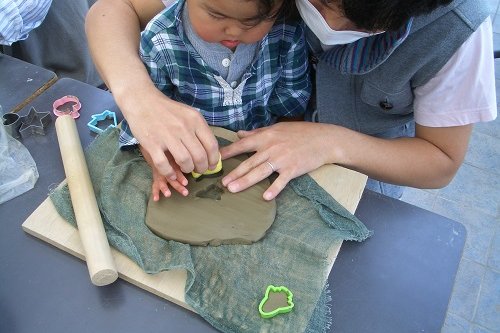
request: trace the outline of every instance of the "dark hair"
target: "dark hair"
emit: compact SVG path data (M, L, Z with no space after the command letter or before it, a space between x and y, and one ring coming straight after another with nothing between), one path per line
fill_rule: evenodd
M400 29L411 17L429 13L439 7L450 3L454 0L321 0L326 6L337 5L345 16L357 26L357 28L369 31L381 31L379 30L391 31Z
M296 13L295 4L295 0L258 0L258 13L256 19L261 21L273 19L278 19L278 20L286 18L295 14ZM277 11L272 11L278 2L281 2L281 5ZM250 1L256 1L254 0L247 0Z

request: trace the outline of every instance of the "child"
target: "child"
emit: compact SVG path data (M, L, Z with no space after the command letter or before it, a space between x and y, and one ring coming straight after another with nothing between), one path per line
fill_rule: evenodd
M294 0L179 0L157 15L147 26L141 37L140 55L156 87L169 97L199 110L209 125L220 126L234 131L254 129L272 124L280 117L299 117L305 112L311 89L308 73L306 48L303 28L298 22L288 21L287 14L294 6ZM161 175L155 167L148 153L140 149L153 172L152 196L158 202L160 190L167 198L171 193L168 184L184 196L188 195L187 180L178 167L176 168L177 180L171 180ZM125 122L119 143L121 147L138 144ZM167 151L171 166L176 164Z

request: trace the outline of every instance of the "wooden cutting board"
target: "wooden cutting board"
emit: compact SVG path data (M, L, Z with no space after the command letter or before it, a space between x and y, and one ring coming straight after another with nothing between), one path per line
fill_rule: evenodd
M192 310L185 302L184 293L187 274L185 270L176 270L166 271L155 274L147 274L129 258L113 248L112 253L120 278L183 307ZM50 199L48 197L27 219L22 225L24 231L53 245L81 259L85 260L82 246L77 229L65 221L57 212ZM310 173L311 177L315 180L342 205L352 213L354 213L362 194L367 179L366 175L334 165L326 165ZM235 133L218 128L214 128L214 134L234 142L238 139ZM341 245L341 241L329 254L330 269L332 267Z

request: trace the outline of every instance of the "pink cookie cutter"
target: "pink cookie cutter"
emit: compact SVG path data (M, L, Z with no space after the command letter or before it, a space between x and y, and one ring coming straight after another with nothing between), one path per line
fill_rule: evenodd
M79 111L81 107L81 103L77 97L72 95L67 95L53 102L53 113L57 116L69 115L75 119L80 116ZM61 109L59 107L66 105L64 104L69 104L65 107Z

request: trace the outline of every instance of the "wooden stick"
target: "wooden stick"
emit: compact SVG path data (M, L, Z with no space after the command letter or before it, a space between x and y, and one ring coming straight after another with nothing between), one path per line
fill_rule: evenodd
M92 283L97 286L101 286L109 284L115 281L118 276L105 233L102 220L99 211L88 169L74 119L68 115L64 115L57 118L55 125L63 163L75 216L88 268Z

